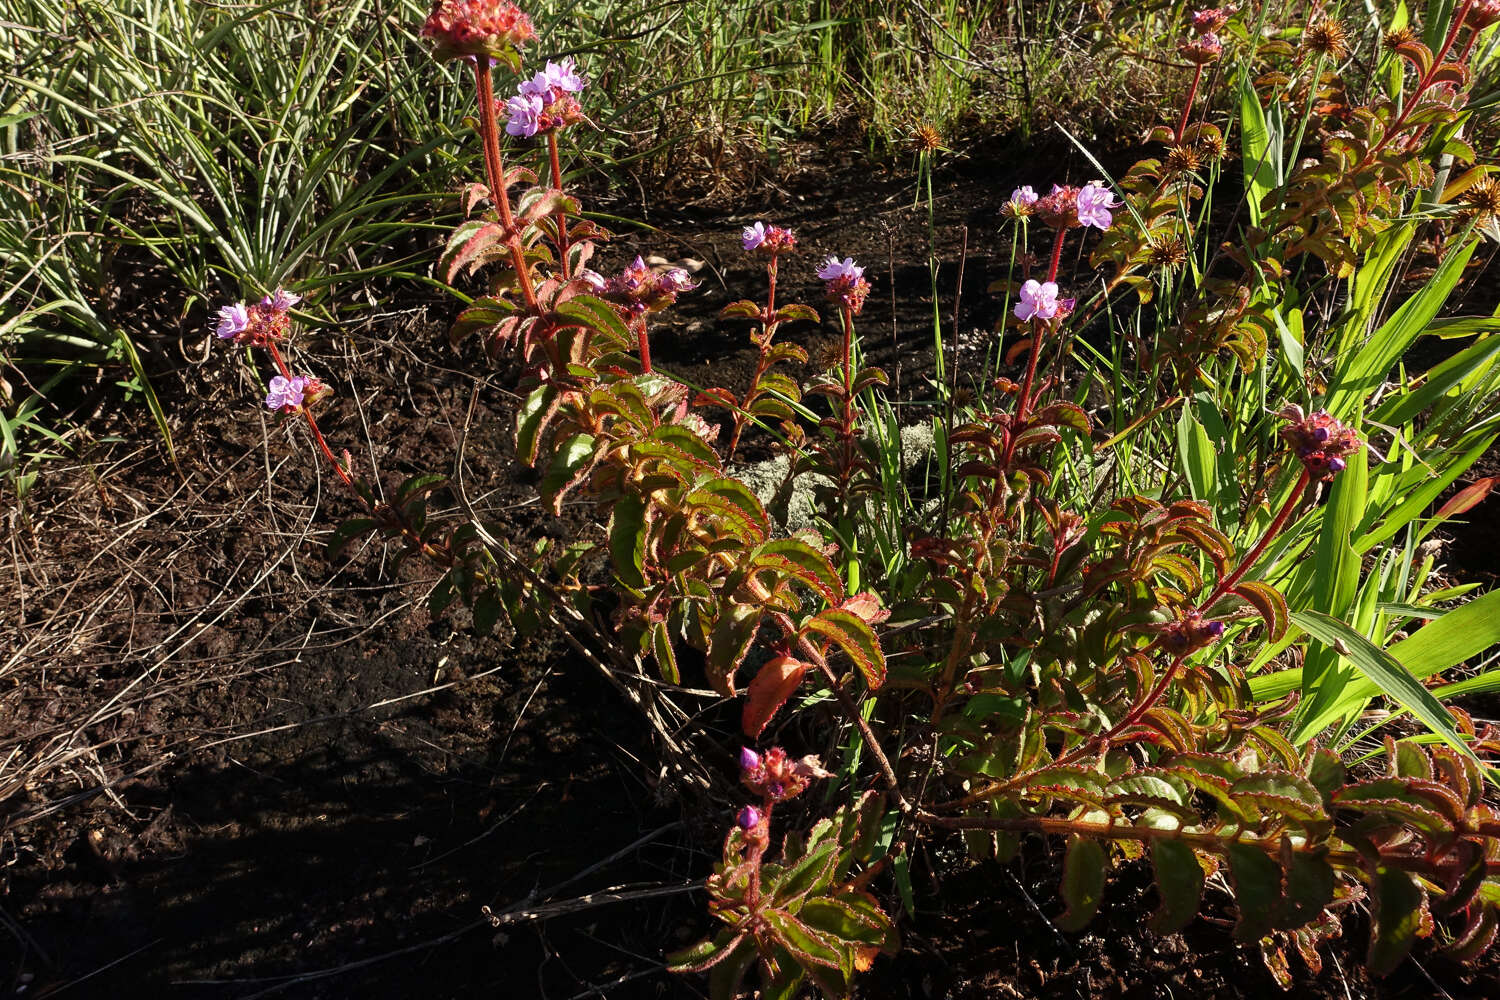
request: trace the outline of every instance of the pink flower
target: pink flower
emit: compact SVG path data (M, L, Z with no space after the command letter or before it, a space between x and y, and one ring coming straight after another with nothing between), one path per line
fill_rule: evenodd
M608 281L601 274L591 269L585 268L576 273L576 277L588 284L593 291L598 292L604 291L608 285Z
M822 267L817 272L818 277L827 281L836 281L840 280L855 281L862 280L864 267L855 264L852 258L844 258L842 262L834 255L826 258Z
M285 289L278 287L272 295L267 296L262 299L261 305L282 312L288 311L300 301L302 297Z
M753 251L764 243L767 235L767 228L764 222L758 221L751 226L742 229L742 246L745 251Z
M697 287L696 283L692 281L687 271L682 268L671 268L661 273L658 279L658 287L665 293L674 295Z
M505 111L507 117L506 132L512 136L530 138L536 135L543 128L542 117L544 106L542 98L533 94L519 94L506 100Z
M249 326L250 319L248 311L244 303L237 303L219 309L218 314L219 319L216 329L217 336L224 339L236 338L240 334Z
M1101 230L1107 230L1112 224L1112 215L1110 210L1118 206L1111 192L1098 181L1094 181L1079 190L1077 196L1077 219L1082 226L1093 226Z
M1209 32L1196 38L1185 41L1178 46L1179 54L1189 61L1200 66L1206 65L1218 60L1222 54L1222 42L1216 34Z
M816 274L826 282L825 294L828 299L848 308L854 314L858 314L870 289L869 282L863 278L864 267L855 264L852 258L845 258L841 261L835 256L829 256Z
M759 252L772 256L790 251L796 247L796 239L792 230L774 226L768 226L763 222L758 221L751 226L743 228L741 236L742 246L746 252Z
M521 94L542 97L550 103L553 91L560 93L579 93L585 88L586 81L576 70L575 61L571 56L558 63L548 61L543 71L538 72L531 80L522 83L518 89Z
M1210 8L1196 11L1191 14L1191 27L1198 35L1207 35L1217 31L1227 23L1231 11L1220 8Z
M1029 206L1035 204L1039 197L1031 186L1027 185L1018 188L1013 191L1010 197L1011 203Z
M290 412L301 406L304 398L304 391L309 380L302 376L294 376L289 379L280 375L272 377L268 385L269 392L266 398L266 406L275 412Z
M1020 319L1024 321L1036 318L1050 320L1057 316L1061 307L1058 297L1058 285L1054 282L1039 283L1035 280L1027 280L1021 288L1019 301L1014 308L1014 314Z

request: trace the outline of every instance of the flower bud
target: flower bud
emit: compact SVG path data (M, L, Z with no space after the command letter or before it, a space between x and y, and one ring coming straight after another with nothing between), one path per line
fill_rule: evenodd
M437 0L421 31L422 37L434 41L434 56L441 60L475 56L482 56L508 61L519 59L514 50L537 37L529 17L508 0Z
M753 806L747 805L738 813L736 820L738 826L744 831L748 832L753 830L761 824L762 816L760 811Z
M742 771L752 771L761 765L761 758L756 752L746 746L740 751L739 760L739 764Z

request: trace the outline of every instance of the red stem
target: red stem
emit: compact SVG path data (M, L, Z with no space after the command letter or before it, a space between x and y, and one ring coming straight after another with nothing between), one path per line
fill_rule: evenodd
M635 320L641 369L641 374L650 374L652 370L647 324L645 318L641 317Z
M330 449L308 405L304 405L299 408L318 446L325 458L332 466L346 486L352 486L353 481L348 472ZM273 360L283 377L289 380L293 378L289 367L273 341L267 344Z
M503 159L500 149L489 58L479 55L474 61L480 125L491 197L497 207L522 296L530 312L539 314L540 310L526 262L524 250L515 222L504 181Z
M564 280L570 278L569 243L566 210L559 205L555 215L558 232L557 241L560 266ZM547 132L549 158L553 189L561 193L563 185L557 134L555 130Z
M1180 120L1174 135L1174 145L1181 145L1201 81L1205 65L1199 63L1196 67L1194 78L1186 97Z

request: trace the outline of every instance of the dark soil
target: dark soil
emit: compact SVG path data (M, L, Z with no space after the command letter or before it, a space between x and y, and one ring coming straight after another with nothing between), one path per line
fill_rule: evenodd
M52 464L26 505L7 514L15 582L0 599L0 630L16 647L0 698L0 756L53 756L31 784L0 801L0 982L12 995L248 997L699 996L702 982L661 972L661 955L708 929L699 881L717 856L728 805L675 795L635 710L562 644L510 634L476 637L463 613L434 623L423 606L431 575L415 564L394 571L377 545L326 562L322 541L355 506L316 463L302 433L260 417L242 361L215 347L204 362L157 377L174 422L180 465L174 470L137 411L125 407L101 419L100 443L80 464ZM862 981L869 997L1251 997L1277 992L1259 960L1210 920L1165 940L1142 928L1152 895L1142 874L1126 868L1098 921L1082 936L1055 931L1057 860L1037 842L1012 866L964 864L954 844L936 843L916 861L917 912L903 922L907 950ZM876 285L861 326L870 354L917 400L934 357L926 218L908 162L878 168L835 144L798 151L799 174L744 200L665 212L652 206L594 203L660 229L610 246L603 267L640 252L704 261L702 287L652 340L658 364L696 382L743 386L754 358L742 328L713 318L727 301L760 294L762 275L738 250L738 228L760 218L795 227L806 253L784 274L782 301L817 301L811 263L832 252L866 262ZM448 469L480 365L471 346L456 356L443 336L451 305L413 298L349 336L309 338L309 363L340 388L324 429L388 484L417 471ZM1093 175L1085 160L1063 148L1042 151L1024 170L997 144L956 156L935 184L939 298L949 344L962 262L958 365L971 371L999 309L983 289L1002 269L999 206L1015 184ZM478 503L522 540L595 530L575 511L558 523L535 507L531 473L513 471L507 440L515 403L504 371L478 386L466 476ZM1423 956L1383 984L1359 970L1362 927L1356 916L1319 977L1298 969L1297 997L1500 996L1494 962L1466 971ZM581 899L573 912L491 926L484 913ZM588 895L619 886L681 892L592 907ZM705 703L710 735L733 747L734 708ZM1475 527L1454 558L1496 551L1493 530ZM182 329L195 357L208 325L200 311ZM813 353L833 340L833 328L798 332ZM1471 515L1474 526L1495 521L1493 498ZM1494 572L1481 555L1467 572Z

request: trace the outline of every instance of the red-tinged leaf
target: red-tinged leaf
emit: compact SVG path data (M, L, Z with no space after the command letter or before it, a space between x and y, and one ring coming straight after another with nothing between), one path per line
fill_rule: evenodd
M808 664L785 656L774 658L761 667L747 689L747 697L742 714L742 729L749 738L757 738L774 715L795 691L810 668Z
M478 203L489 198L490 194L487 186L480 183L470 183L465 187L462 197L463 213L466 217L471 214L474 207Z
M783 342L774 344L766 352L767 365L788 361L800 364L806 362L808 358L806 350L797 344Z
M746 931L737 934L733 928L727 928L714 937L666 956L666 963L670 971L681 973L693 973L704 972L728 958L747 937Z
M719 387L713 387L699 392L694 398L692 403L693 407L717 406L733 410L740 408L740 402L733 392L725 388Z
M849 611L856 615L868 624L873 625L882 623L890 617L891 613L889 609L881 607L880 598L874 592L863 592L845 598L839 605L841 609Z
M442 260L444 267L445 281L451 284L459 272L467 266L477 264L486 252L501 242L504 231L498 223L484 220L472 220L459 226L451 238Z
M825 555L800 538L783 538L765 542L752 557L752 562L757 569L768 569L797 580L818 593L826 603L835 604L842 600L844 595L843 583L837 572Z
M719 611L707 640L705 669L712 686L727 698L735 696L734 676L750 649L758 632L764 612L759 607L726 601Z
M1096 839L1075 836L1070 839L1064 863L1064 870L1060 893L1068 909L1055 920L1056 927L1064 931L1078 931L1087 925L1096 914L1102 901L1107 872L1108 860L1105 848Z
M637 591L644 589L645 581L643 574L647 521L647 503L637 496L627 496L620 499L612 508L608 533L612 568L616 576L625 586Z
M516 438L515 442L518 455L527 466L536 464L538 448L544 431L557 411L564 394L554 383L546 383L531 392L517 416Z
M1171 934L1182 930L1197 914L1204 882L1204 872L1193 849L1181 841L1168 838L1157 838L1152 842L1151 853L1160 902L1150 921L1151 930L1159 934Z
M1500 477L1489 476L1481 479L1459 491L1442 506L1434 516L1434 520L1440 522L1449 518L1467 513L1480 503L1490 494Z
M1286 600L1273 586L1257 581L1239 583L1232 592L1247 601L1265 621L1267 628L1267 639L1272 642L1278 641L1287 631L1290 621L1290 613Z
M1427 895L1413 875L1398 868L1382 865L1377 868L1371 881L1372 923L1370 944L1366 964L1370 971L1379 977L1390 973L1404 960L1417 938L1428 936L1432 930L1432 920L1427 908Z
M1048 405L1037 411L1033 417L1034 423L1067 428L1086 435L1090 433L1091 423L1085 411L1077 405L1069 402L1061 402Z
M1465 927L1443 951L1444 955L1454 961L1462 963L1471 961L1486 952L1495 942L1500 925L1500 916L1493 907L1476 907L1471 910Z
M810 619L803 626L803 633L815 633L838 645L853 662L864 678L868 687L874 691L884 683L886 672L885 655L873 630L860 616L850 611L838 608L829 608Z
M1275 813L1300 825L1313 824L1324 824L1328 822L1321 794L1308 780L1298 775L1280 771L1263 771L1248 776L1234 783L1229 791L1230 796L1240 803L1253 803L1263 811Z
M714 478L706 481L693 490L685 500L685 505L704 508L724 518L723 528L728 532L739 536L748 544L759 544L769 535L769 523L763 505L744 483L730 478Z
M801 321L820 323L820 317L816 310L804 304L794 303L780 307L776 314L776 320L780 323L787 323Z
M724 307L719 314L721 318L752 318L757 319L761 316L762 308L759 304L750 300L739 300Z
M514 320L516 306L507 300L487 297L477 300L463 311L459 315L450 329L449 336L450 340L455 346L468 336L476 332L491 330L508 318Z
M542 496L548 500L554 515L561 516L561 505L567 494L595 464L595 440L592 435L580 434L568 439L554 452L552 461L539 487Z
M784 910L768 906L762 913L777 941L784 947L802 964L839 969L841 964L839 951L823 933L812 929Z

